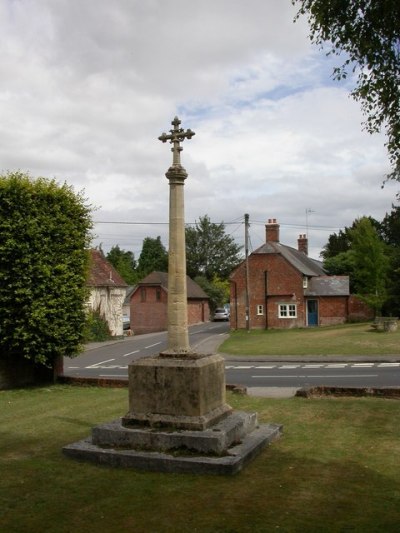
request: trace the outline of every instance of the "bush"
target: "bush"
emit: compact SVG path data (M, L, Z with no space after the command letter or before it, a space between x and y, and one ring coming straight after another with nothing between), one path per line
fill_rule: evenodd
M85 306L88 293L86 283L89 260L88 249L92 224L90 215L91 211L81 194L75 194L71 187L43 178L34 179L20 171L0 176L0 358L10 360L14 358L24 358L41 365L52 366L55 360L64 356L72 356L78 353L82 345L86 313Z
M107 323L98 311L90 311L87 316L85 325L84 334L84 342L100 342L105 341L112 337Z

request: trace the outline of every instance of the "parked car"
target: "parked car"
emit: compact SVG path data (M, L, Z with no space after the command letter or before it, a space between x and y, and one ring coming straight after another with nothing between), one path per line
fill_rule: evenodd
M229 314L226 308L217 308L214 313L213 317L213 321L228 321L229 319Z
M130 317L129 317L126 315L124 315L122 319L123 323L123 330L125 331L130 329Z

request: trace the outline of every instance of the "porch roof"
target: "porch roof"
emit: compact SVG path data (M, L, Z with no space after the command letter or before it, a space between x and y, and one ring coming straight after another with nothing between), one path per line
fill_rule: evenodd
M310 279L308 283L308 287L305 291L305 296L347 296L350 294L349 283L349 276L328 276L324 276L314 277Z

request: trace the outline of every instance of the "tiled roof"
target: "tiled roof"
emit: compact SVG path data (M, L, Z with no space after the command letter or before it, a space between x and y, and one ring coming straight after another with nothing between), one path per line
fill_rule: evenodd
M268 241L251 254L280 254L301 273L306 276L321 276L326 275L321 262L310 258L302 252L299 251L294 248L284 245L278 242Z
M100 250L91 249L90 252L90 266L87 284L90 286L100 287L98 286L121 287L127 287L127 284L119 274L110 262L108 262Z
M314 277L309 280L308 287L305 291L305 295L310 296L347 296L350 294L349 283L349 276L321 276L319 277Z
M168 290L168 273L156 271L153 271L140 282L139 281L138 286L149 285L160 285L166 290ZM186 276L187 288L187 298L200 298L202 299L209 298L202 288L188 276Z

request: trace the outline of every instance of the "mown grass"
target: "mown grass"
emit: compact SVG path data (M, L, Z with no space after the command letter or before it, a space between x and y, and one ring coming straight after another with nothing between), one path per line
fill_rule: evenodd
M66 386L0 392L0 530L6 532L147 532L327 532L352 531L367 532L398 531L400 519L400 413L398 401L372 398L347 399L267 399L229 395L228 400L234 408L258 412L261 421L284 423L284 437L267 449L237 476L229 477L150 473L117 469L76 462L61 455L62 446L88 436L92 425L123 415L127 409L127 390Z
M253 330L249 332L243 330L231 332L229 337L219 348L219 352L232 355L271 356L277 355L282 356L290 355L295 356L309 355L314 356L349 355L400 355L400 328L395 332L378 332L372 328L370 323L350 324L332 327L310 328L283 330Z

